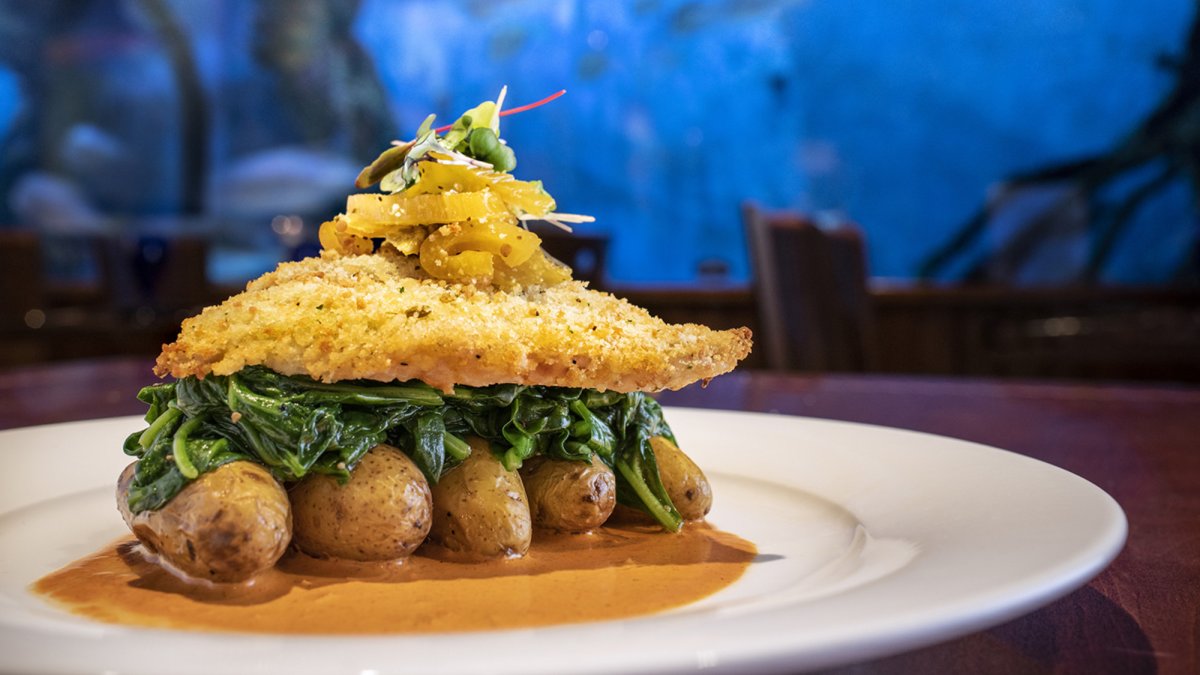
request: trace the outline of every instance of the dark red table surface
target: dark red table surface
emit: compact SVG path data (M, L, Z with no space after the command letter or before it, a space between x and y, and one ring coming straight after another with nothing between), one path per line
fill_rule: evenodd
M738 373L714 380L706 389L695 387L662 395L665 404L771 412L871 423L924 431L994 445L1051 463L1088 479L1112 495L1125 511L1131 524L1127 546L1111 566L1083 588L1031 614L989 630L911 652L830 671L840 673L1200 673L1200 388L939 379L886 376L800 376L760 373ZM145 412L133 395L141 385L154 381L148 360L110 360L25 368L0 373L0 429Z

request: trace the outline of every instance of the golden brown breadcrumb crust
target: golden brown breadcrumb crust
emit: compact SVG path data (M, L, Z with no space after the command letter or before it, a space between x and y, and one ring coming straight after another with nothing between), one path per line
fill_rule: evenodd
M719 332L694 324L671 325L612 295L588 289L581 282L503 291L429 279L411 258L383 254L347 256L325 253L322 257L282 264L274 271L249 283L245 291L185 321L177 341L164 346L154 371L161 377L225 375L259 364L288 375L304 374L326 382L354 379L386 381L417 379L447 391L455 384L478 386L500 383L591 388L623 392L674 389L730 371L751 351L751 332L747 327Z

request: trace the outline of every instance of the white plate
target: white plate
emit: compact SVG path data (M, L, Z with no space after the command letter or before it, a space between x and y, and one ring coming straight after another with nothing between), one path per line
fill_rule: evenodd
M17 672L221 673L426 673L470 671L504 673L726 672L737 673L791 671L858 661L953 638L1024 614L1086 583L1116 556L1126 537L1125 517L1112 498L1078 476L1023 456L959 440L886 428L784 416L673 409L667 415L683 446L711 476L717 501L709 521L756 543L761 555L740 581L714 596L678 610L643 618L535 629L409 637L290 637L138 629L94 623L65 614L28 593L31 581L105 544L125 531L113 503L113 484L126 459L118 449L125 435L142 424L138 417L0 431L0 669Z

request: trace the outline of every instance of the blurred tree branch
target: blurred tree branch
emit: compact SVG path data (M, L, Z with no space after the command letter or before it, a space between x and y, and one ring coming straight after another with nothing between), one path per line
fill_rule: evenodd
M1186 178L1191 185L1194 199L1200 199L1200 16L1199 12L1193 19L1183 55L1177 58L1159 58L1158 64L1175 71L1174 86L1147 117L1108 152L1010 176L1002 182L1009 189L1045 185L1068 185L1076 188L1093 208L1099 205L1102 192L1128 173L1161 162L1164 167L1131 191L1111 210L1111 217L1094 217L1088 227L1098 229L1081 281L1092 282L1098 280L1115 247L1115 243L1138 210L1148 199L1180 178ZM965 222L949 240L934 250L918 268L921 279L935 279L956 261L968 256L976 242L987 230L996 205L985 204ZM983 252L968 261L963 279L970 282L986 280L991 261L997 256L1019 261L1030 255L1054 223L1058 204L1036 217L999 252Z
M154 31L161 41L172 70L179 97L179 106L181 146L181 198L180 211L187 216L204 213L204 200L208 170L208 157L210 116L208 104L187 34L182 29L164 0L139 0L142 9L152 25Z
M306 142L327 142L340 136L348 137L350 154L364 162L369 161L393 137L388 100L369 56L355 39L352 30L361 5L361 0L257 0L254 25L254 54L257 61L277 78L285 110Z

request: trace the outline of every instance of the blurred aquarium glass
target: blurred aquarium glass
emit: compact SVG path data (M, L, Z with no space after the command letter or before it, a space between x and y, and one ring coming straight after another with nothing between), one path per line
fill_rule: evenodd
M597 216L589 231L610 237L607 278L616 282L746 281L749 273L739 208L745 201L858 223L866 233L872 274L884 277L984 278L1019 283L1106 282L1154 285L1196 273L1199 103L1166 121L1171 143L1129 149L1130 139L1171 95L1193 95L1200 82L1189 37L1196 5L1186 0L1129 3L1122 0L879 0L555 1L416 0L11 0L0 2L0 224L56 232L102 232L145 240L187 233L213 241L208 273L215 281L234 283L259 274L283 259L313 252L316 225L340 210L356 172L392 139L409 137L430 111L446 122L507 85L512 106L567 88L568 95L534 112L507 117L501 132L518 154L517 177L543 180L563 211ZM1099 157L1117 162L1102 178L1014 185L1009 178ZM87 276L87 266L62 253L56 273ZM1145 151L1122 165L1124 151Z

